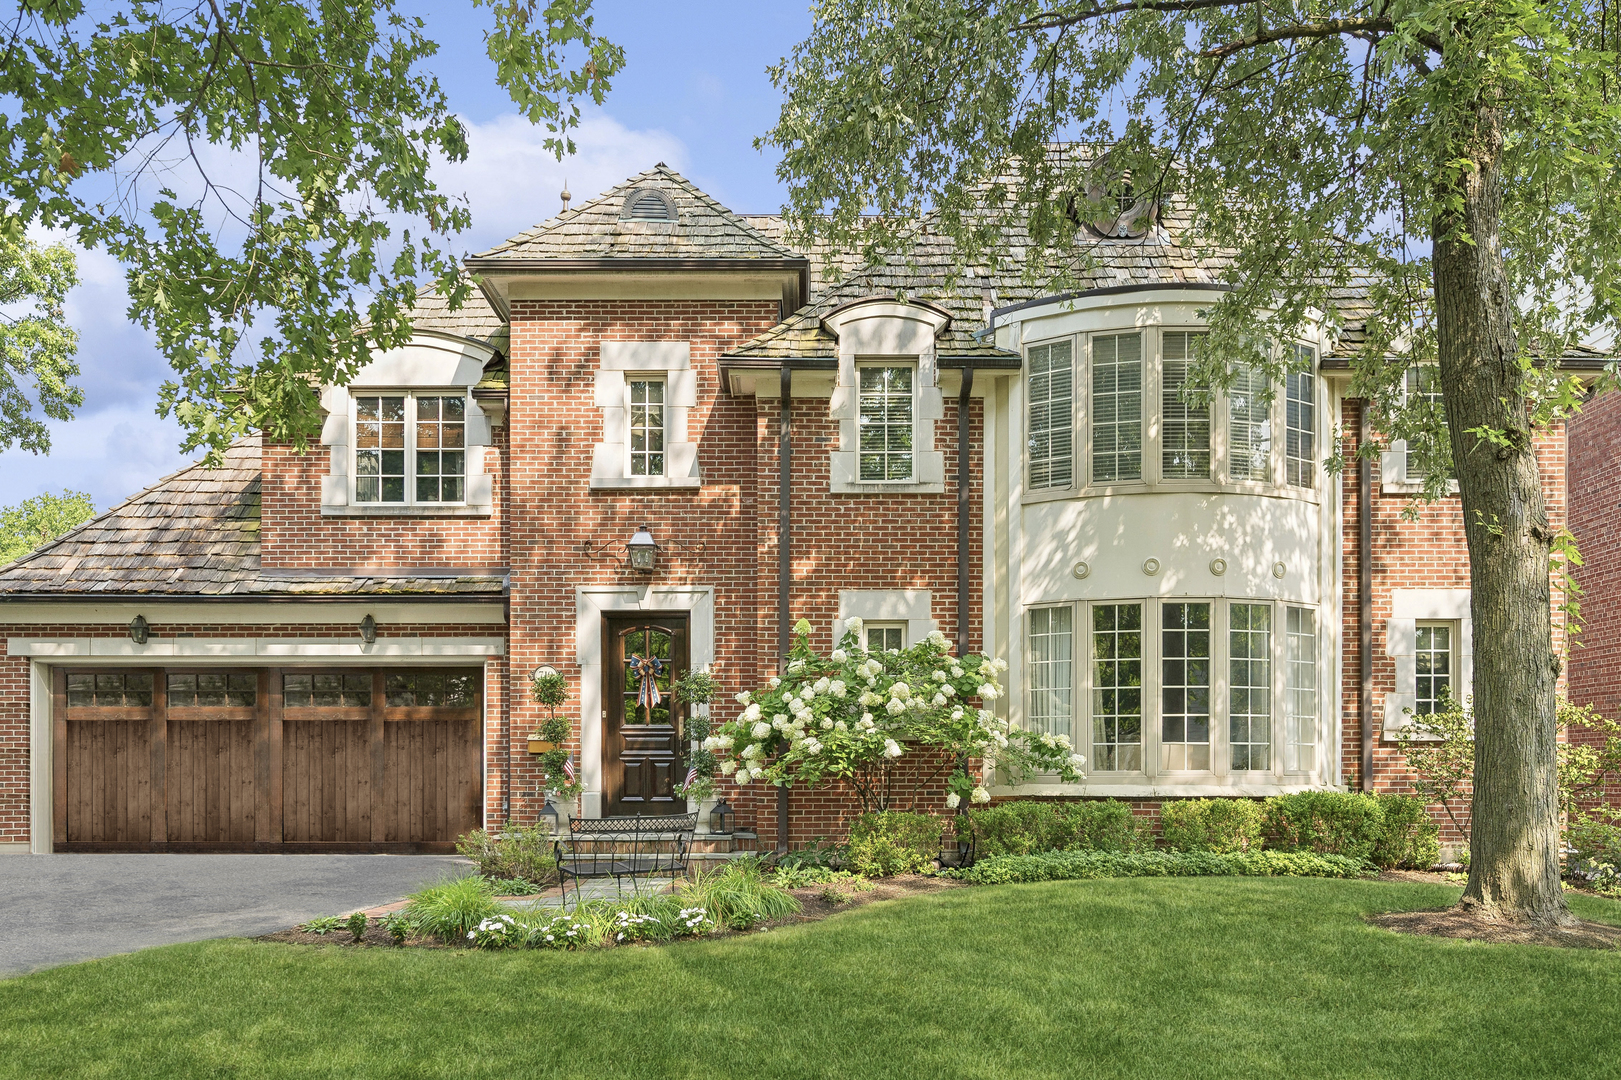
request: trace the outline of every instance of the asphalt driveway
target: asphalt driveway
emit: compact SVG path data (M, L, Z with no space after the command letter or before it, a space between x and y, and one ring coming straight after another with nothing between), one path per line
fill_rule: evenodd
M154 946L229 936L250 936L279 930L319 915L337 914L391 902L433 880L466 872L471 863L454 856L398 855L140 854L21 855L0 857L0 978L46 967Z

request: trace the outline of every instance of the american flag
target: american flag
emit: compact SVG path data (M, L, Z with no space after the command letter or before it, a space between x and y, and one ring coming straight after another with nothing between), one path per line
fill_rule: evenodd
M576 778L576 773L571 754L565 757L562 767L564 774L570 783L574 782Z
M698 771L695 766L690 767L685 779L683 786L688 788L695 783L698 778Z

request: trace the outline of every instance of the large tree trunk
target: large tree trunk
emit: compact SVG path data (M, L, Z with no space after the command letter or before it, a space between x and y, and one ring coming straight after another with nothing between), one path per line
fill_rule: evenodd
M1502 133L1500 115L1482 106L1455 148L1476 167L1457 176L1457 211L1440 215L1435 223L1433 257L1440 373L1462 500L1471 569L1474 664L1473 695L1476 730L1470 873L1462 903L1487 915L1550 924L1570 921L1559 877L1555 689L1560 664L1552 640L1548 522L1525 397L1500 236ZM1501 432L1495 443L1470 431Z

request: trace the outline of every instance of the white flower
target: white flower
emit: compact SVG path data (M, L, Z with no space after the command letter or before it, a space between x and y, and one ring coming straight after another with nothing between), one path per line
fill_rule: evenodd
M846 723L844 720L840 720L833 723L833 727L840 732L847 732L848 728Z
M987 789L982 786L976 786L971 793L970 798L972 803L981 804L990 802L991 798L990 794Z
M838 664L846 663L848 658L847 654L844 650L835 648L831 653L830 658L831 662Z
M772 722L773 728L782 729L788 725L790 718L787 714L779 713L774 715Z
M736 762L728 759L720 763L718 767L722 775L730 775L736 771L738 766Z
M1050 749L1055 746L1055 741L1052 733L1042 733L1038 740L1042 746Z
M770 724L763 721L759 721L754 723L751 729L752 736L756 739L763 739L769 737L773 730Z
M889 688L889 695L892 699L903 700L907 700L911 695L911 688L906 682L896 682Z
M898 715L906 711L907 706L905 702L898 700L890 700L886 708L891 715Z
M1060 734L1056 736L1055 741L1060 748L1067 750L1071 748L1071 744L1069 738L1066 734Z
M866 678L865 683L869 688L875 686L876 682L876 678L870 675Z
M862 705L868 707L874 706L882 703L883 698L879 695L869 690L863 692L857 700Z
M819 695L828 694L831 684L831 680L824 675L813 684L814 693Z
M945 803L949 809L954 809L958 807L960 803L960 796L955 792L951 792L946 795Z
M809 737L804 740L801 745L804 752L811 755L819 754L822 750L823 746L818 740L813 737Z
M751 722L759 720L764 713L760 705L756 704L750 704L741 715L741 719L745 722Z
M810 701L819 693L824 691L825 687L819 688L813 684L803 687L799 696L803 701ZM824 683L828 680L823 679Z
M991 660L990 665L996 672L1004 672L1008 670L1008 661L999 657Z
M753 759L763 755L762 748L756 743L751 743L744 747L741 753L741 757L745 759Z
M798 674L804 670L805 664L804 660L797 659L789 662L787 669L788 673L793 674Z
M886 739L884 747L884 756L891 758L896 758L902 755L903 751L899 744L893 739Z
M947 696L954 696L957 692L954 686L948 683L939 688L941 693Z
M941 649L948 649L950 645L950 640L938 629L933 631L927 636L926 640Z
M845 621L845 627L847 631L854 634L859 640L864 624L863 620L859 617L853 617Z
M740 785L745 785L749 783L752 777L750 771L746 769L739 769L736 774L735 778L735 782Z
M717 748L718 744L717 737L713 736L705 737L701 742L702 749L712 751Z
M993 685L988 683L981 685L978 689L977 693L979 697L986 701L993 700L1000 695L1000 691Z
M865 728L870 729L875 726L873 715L869 712L864 712L860 720L860 724Z
M944 670L935 670L932 676L934 680L942 683L946 681L948 677Z
M746 706L750 704L752 700L752 696L751 692L746 690L737 694L734 698L738 703Z
M960 665L953 665L950 672L952 678L961 678L964 672Z
M1084 766L1086 760L1085 756L1078 753L1070 754L1068 761L1070 765L1074 768L1078 770Z
M834 721L830 719L824 719L820 725L823 730L830 730L834 728Z
M832 680L829 684L828 692L835 698L840 699L845 698L847 691L846 684L840 680Z
M947 702L946 696L942 693L937 693L932 700L932 704L938 707L943 707Z
M781 684L781 680L778 676L773 676L768 679L768 687L772 689L778 688Z

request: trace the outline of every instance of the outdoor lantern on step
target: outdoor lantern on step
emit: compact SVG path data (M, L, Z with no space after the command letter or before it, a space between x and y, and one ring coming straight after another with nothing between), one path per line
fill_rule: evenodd
M643 525L627 543L626 548L630 564L633 570L643 573L651 573L655 570L658 547L647 525Z
M547 826L549 835L557 835L559 823L559 816L556 809L548 799L539 815L539 821Z
M715 834L728 835L733 832L734 809L722 798L713 808L710 817L710 831Z

